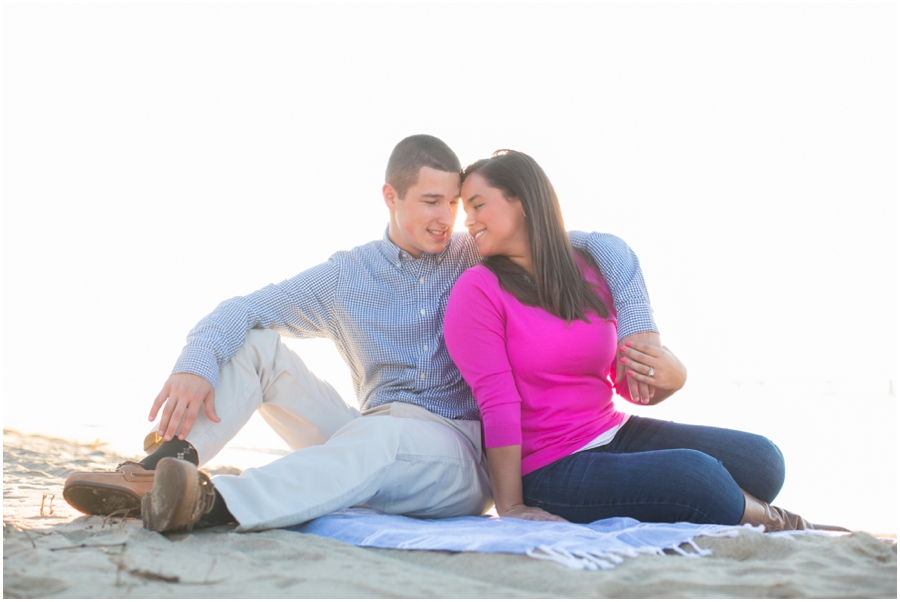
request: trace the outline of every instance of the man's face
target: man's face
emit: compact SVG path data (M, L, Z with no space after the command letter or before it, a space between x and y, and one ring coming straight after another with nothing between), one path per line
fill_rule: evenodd
M460 174L447 172L423 166L419 172L418 181L408 189L403 199L399 198L395 189L389 183L383 186L383 196L390 211L389 239L398 247L418 259L422 252L436 254L443 251L450 239L459 203L460 187Z

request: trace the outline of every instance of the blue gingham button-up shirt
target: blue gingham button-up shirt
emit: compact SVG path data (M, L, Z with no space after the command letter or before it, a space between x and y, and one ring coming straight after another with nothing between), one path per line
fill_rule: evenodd
M241 345L249 328L271 328L286 336L302 338L325 337L332 340L349 368L361 410L396 401L414 404L446 418L474 420L480 416L473 395L450 358L443 340L443 317L451 288L459 276L481 260L472 238L467 233L454 233L442 254L424 253L416 260L392 243L386 233L383 239L332 255L329 260L278 284L269 285L253 293L224 301L189 333L188 340L172 372L189 372L203 377L216 387L220 371ZM638 332L657 330L637 257L621 239L609 234L572 232L570 236L574 246L586 249L593 256L612 292L618 318L619 339Z

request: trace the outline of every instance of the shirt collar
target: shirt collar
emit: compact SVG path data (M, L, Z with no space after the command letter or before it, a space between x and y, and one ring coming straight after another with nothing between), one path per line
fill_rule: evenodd
M381 249L386 258L393 263L401 261L415 260L411 255L394 244L389 237L389 225L385 230L383 238L381 242ZM424 251L421 255L421 259L426 259L430 258L439 262L442 262L452 243L452 235L450 241L441 253L437 254L431 254Z

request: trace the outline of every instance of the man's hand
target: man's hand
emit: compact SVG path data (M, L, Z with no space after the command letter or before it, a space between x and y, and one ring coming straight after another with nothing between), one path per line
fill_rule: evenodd
M503 517L535 521L545 521L568 522L566 519L550 513L540 508L527 506L522 504L510 508L501 513L498 508L498 514Z
M160 421L158 434L166 441L170 441L177 434L178 439L184 440L190 431L199 413L202 406L206 415L211 421L217 423L221 420L215 415L214 402L215 392L213 386L205 379L197 375L189 373L178 373L170 376L152 405L149 417L151 422L155 419L160 408L165 405ZM175 433L181 423L181 429Z
M644 382L640 382L631 375L627 375L625 364L621 362L622 355L621 348L627 347L626 343L638 343L661 347L661 342L660 335L655 332L644 332L631 335L620 340L616 356L616 384L622 381L623 376L627 376L627 380L631 398L634 402L648 405L655 394L655 386Z

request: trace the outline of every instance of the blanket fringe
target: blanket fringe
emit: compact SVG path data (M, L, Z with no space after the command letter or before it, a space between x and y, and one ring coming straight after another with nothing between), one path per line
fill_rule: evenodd
M624 557L633 558L642 554L649 555L665 555L666 550L671 550L683 556L699 558L712 555L712 551L702 548L692 539L688 539L684 543L666 548L645 546L640 548L625 548L619 549L614 552L598 553L581 550L572 550L556 549L550 546L543 545L526 552L527 556L537 559L554 561L571 569L584 570L610 569L624 562ZM680 545L690 545L694 551L684 550Z
M701 548L692 538L684 542L684 544L673 546L668 548L686 557L702 557L711 555L713 551ZM681 548L681 545L690 545L696 552L692 552L688 551Z
M544 545L525 552L528 556L537 559L550 560L572 569L585 570L610 569L622 563L626 557L633 558L642 554L649 555L665 555L665 549L647 546L640 548L621 548L614 551L602 553L579 550L572 550L558 549Z
M592 553L581 551L569 551L551 548L550 546L543 545L526 552L527 556L537 559L551 560L571 569L586 570L608 569L613 568L625 560L620 556L613 553Z

